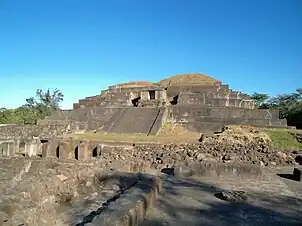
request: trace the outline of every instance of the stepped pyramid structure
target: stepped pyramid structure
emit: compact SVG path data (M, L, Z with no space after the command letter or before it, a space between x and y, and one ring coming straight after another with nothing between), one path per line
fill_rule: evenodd
M153 83L146 81L139 81L120 84L108 87L108 89L102 91L100 95L92 96L81 99L73 105L73 109L56 112L51 116L39 122L41 124L69 124L72 129L81 130L102 130L107 132L122 133L141 133L149 135L155 135L161 127L163 123L168 122L180 124L193 131L208 133L212 133L221 131L222 127L229 124L248 125L266 127L286 127L287 123L285 119L280 119L278 111L265 110L255 109L253 100L246 94L230 89L228 85L223 84L219 81L203 74L194 73L173 76L157 83Z

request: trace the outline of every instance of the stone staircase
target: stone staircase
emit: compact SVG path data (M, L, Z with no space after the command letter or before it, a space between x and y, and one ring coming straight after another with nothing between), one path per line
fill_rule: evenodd
M148 135L149 134L156 134L161 125L162 118L164 114L163 113L161 108L143 108L137 107L139 108L127 108L119 115L114 115L111 122L112 126L108 126L107 131L114 133L140 133Z

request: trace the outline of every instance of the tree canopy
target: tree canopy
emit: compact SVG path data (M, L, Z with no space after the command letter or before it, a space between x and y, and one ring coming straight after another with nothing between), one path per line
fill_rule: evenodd
M35 97L26 98L24 105L19 107L15 109L0 108L0 124L36 124L37 121L49 115L54 111L60 109L60 105L63 100L64 96L62 92L58 89L51 90L49 89L44 92L43 90L37 89Z
M270 97L266 94L253 93L251 96L252 98L255 102L257 108L264 109L270 109L279 110L282 117L287 119L288 125L292 126L296 126L301 129L302 123L302 88L298 88L295 93L287 94L282 94L278 95L275 97Z

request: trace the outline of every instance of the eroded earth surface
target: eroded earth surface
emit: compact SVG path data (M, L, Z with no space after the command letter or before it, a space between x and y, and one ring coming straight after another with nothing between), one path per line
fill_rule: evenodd
M89 163L73 161L62 161L58 159L50 159L18 157L19 158L0 158L0 188L1 192L0 199L0 225L79 225L88 225L95 215L100 213L111 202L115 202L119 195L134 184L138 179L136 174L116 172L113 162L100 161L96 160ZM160 175L163 188L158 197L156 204L149 212L145 219L140 225L144 226L151 225L157 226L168 225L267 225L301 225L302 203L302 189L301 182L286 179L286 175L292 173L293 167L270 168L263 166L261 175L243 175L227 174L202 176L196 175L184 178L161 173L153 169L153 173ZM233 202L222 200L214 196L219 192L235 191L244 192L248 200L240 200ZM127 166L118 169L126 171ZM128 161L123 160L126 166ZM277 173L285 176L277 176Z

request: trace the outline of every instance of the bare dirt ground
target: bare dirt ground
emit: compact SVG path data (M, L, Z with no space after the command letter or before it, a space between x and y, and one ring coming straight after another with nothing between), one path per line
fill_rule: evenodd
M58 159L50 160L19 158L12 158L10 159L0 158L0 178L1 182L0 187L1 192L0 197L0 225L8 226L15 225L29 225L33 226L38 225L83 225L91 217L91 212L95 211L112 200L135 181L136 177L119 174L104 164L104 168L96 162L89 164L70 162L60 162Z
M265 176L261 178L240 178L227 176L215 177L200 177L181 179L170 176L165 176L163 180L164 191L157 201L156 207L151 210L141 226L156 226L171 225L180 226L184 225L197 226L205 225L210 226L218 225L222 226L235 225L302 225L302 221L301 217L302 211L302 199L301 195L302 189L301 183L296 181L289 181L276 176L276 173L284 172L289 170L289 168L278 168L269 170L265 172ZM245 201L233 203L216 198L214 195L217 191L238 190L246 192L248 199Z
M290 180L276 175L277 173L286 175L292 172L293 167L266 168L261 178L253 176L241 178L232 176L215 176L184 178L178 178L167 175L162 175L163 187L163 192L158 198L156 206L150 210L142 226L153 225L159 226L166 225L277 225L301 225L302 201L302 187L300 182ZM57 159L51 160L19 158L0 158L0 188L1 192L0 199L0 225L40 225L85 225L96 211L114 200L125 188L133 183L136 178L121 175L114 177L117 173L107 165L101 162L82 163L73 161L63 162ZM214 195L217 191L238 190L247 192L248 200L244 202L232 203L218 199ZM112 180L103 180L109 176Z

